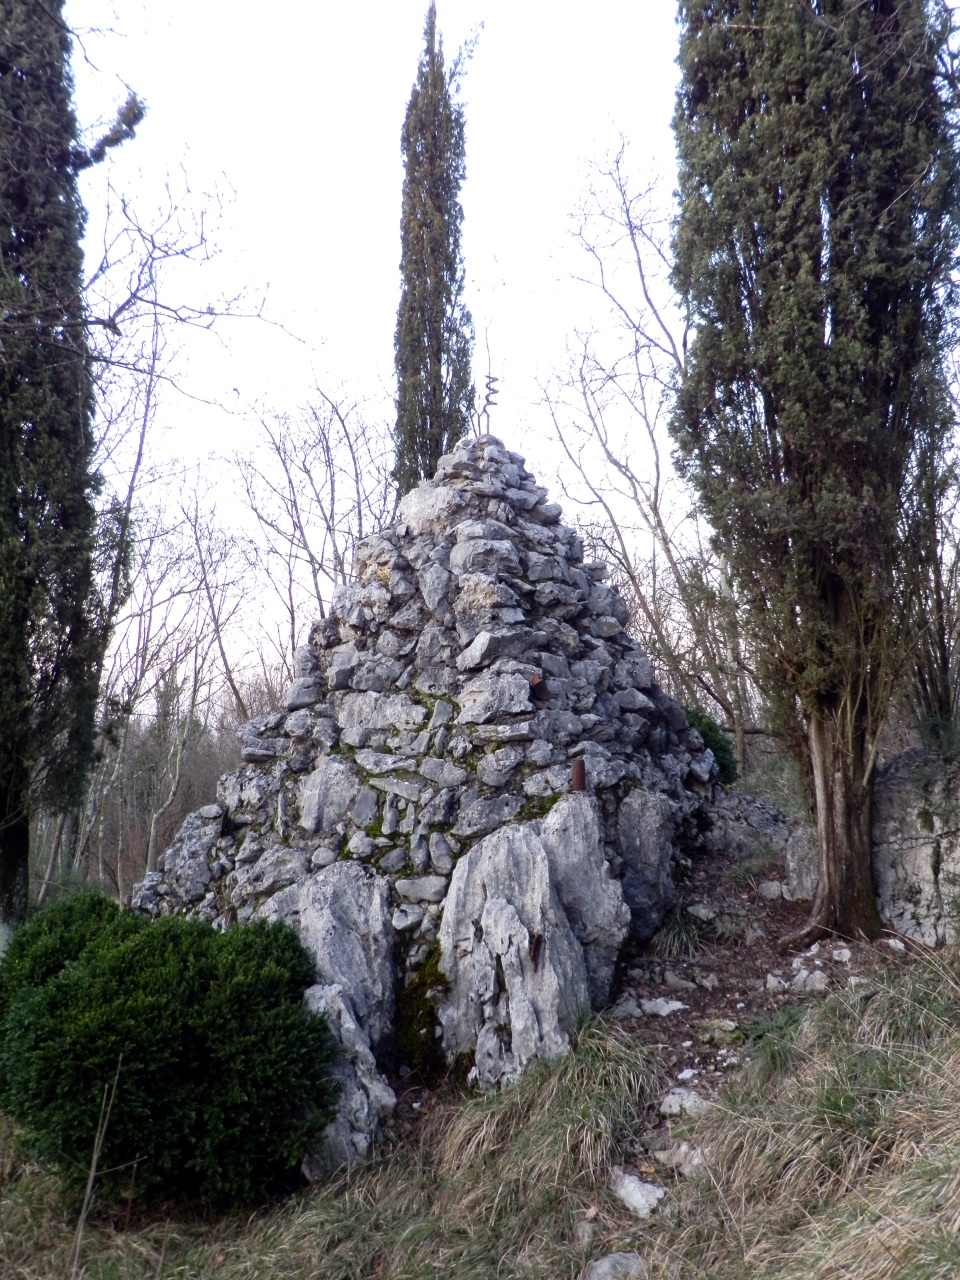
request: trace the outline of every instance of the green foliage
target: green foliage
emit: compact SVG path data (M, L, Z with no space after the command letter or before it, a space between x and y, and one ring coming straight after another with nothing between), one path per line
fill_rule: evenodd
M117 926L122 917L118 904L98 893L85 892L59 902L36 914L29 923L17 930L0 960L0 1029L4 1023L11 1003L21 989L38 988L54 977L68 964L77 960L99 930ZM123 918L137 928L138 917L128 916Z
M705 744L712 752L718 765L720 782L728 786L737 781L739 775L733 746L728 736L714 719L696 707L686 709L688 724L699 732Z
M463 108L451 96L459 74L460 58L449 75L445 70L442 43L437 34L435 4L431 1L427 14L423 51L401 134L404 169L401 226L401 264L402 286L395 340L395 363L397 378L397 410L395 478L401 497L425 477L432 477L440 457L466 433L475 406L471 364L474 334L472 319L463 302L464 272L461 250L462 210L458 196L465 177Z
M16 956L0 968L0 992L8 992L7 1015L0 1031L0 1101L25 1129L37 1156L59 1163L68 1180L83 1181L91 1158L105 1090L118 1078L100 1161L99 1184L108 1201L132 1196L147 1202L180 1198L217 1206L258 1199L295 1180L300 1158L336 1112L336 1088L329 1075L334 1050L326 1021L303 1006L303 993L314 980L311 962L293 931L283 924L255 923L218 934L201 922L173 918L156 922L97 906L89 895L42 913L15 938Z
M84 215L76 175L100 156L81 149L72 105L71 32L62 16L63 0L0 5L0 197L0 463L0 922L19 922L26 918L30 804L37 800L60 807L77 803L94 753L93 731L100 669L107 636L94 570L102 544L96 507L95 436L92 426L95 370L82 291ZM126 131L132 131L142 110L134 98L123 108ZM104 138L104 149L121 138Z
M682 0L681 77L675 120L679 159L680 213L675 232L675 282L687 306L693 335L672 424L680 465L692 482L732 573L763 691L785 731L802 720L817 737L818 796L843 798L848 844L826 868L821 925L847 932L879 930L869 874L869 832L857 820L868 811L867 759L911 637L906 621L924 553L951 425L944 371L952 333L952 272L957 256L960 167L955 133L936 69L946 40L925 0L865 5L858 0L834 0L828 7L805 0ZM817 815L824 834L842 828L837 814Z
M752 1073L759 1083L764 1084L783 1075L796 1064L798 1053L798 1033L807 1011L798 1005L782 1009L769 1017L756 1015L748 1028L747 1041L750 1049Z
M439 1023L436 1010L438 997L448 989L449 983L439 967L440 949L437 941L424 962L397 990L397 1048L400 1061L417 1073L423 1082L435 1084L447 1075L448 1069L441 1041L436 1033Z

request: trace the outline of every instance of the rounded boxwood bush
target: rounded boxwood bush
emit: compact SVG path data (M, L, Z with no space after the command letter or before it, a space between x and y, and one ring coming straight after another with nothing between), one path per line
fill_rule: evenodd
M712 751L718 767L720 783L728 786L735 782L739 775L734 750L730 739L715 719L698 708L685 708L689 725L700 733L706 747Z
M19 989L39 987L62 970L66 964L77 959L100 929L119 924L121 913L119 905L101 894L85 892L50 906L37 914L25 925L16 931L0 960L0 1029L4 1024L10 1003ZM125 918L134 929L140 922L139 918L131 915Z
M82 919L91 927L85 946L62 947L66 962L56 971L31 958L29 931L53 955L39 916L17 935L20 957L14 967L0 961L0 991L12 989L0 1035L0 1102L22 1125L37 1156L58 1162L69 1178L86 1180L106 1089L118 1080L99 1160L98 1184L107 1199L186 1200L217 1206L254 1201L294 1183L301 1158L336 1113L337 1084L329 1077L335 1048L324 1018L305 1007L302 994L315 980L311 961L294 932L284 924L253 923L219 934L201 922L174 918L153 922L124 912L95 909L77 899L77 919L58 927L61 937L78 938ZM45 973L38 983L22 981L24 972Z

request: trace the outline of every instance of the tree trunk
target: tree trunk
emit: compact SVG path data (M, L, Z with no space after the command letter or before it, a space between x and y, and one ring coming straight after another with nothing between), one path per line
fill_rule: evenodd
M13 928L26 920L28 900L30 829L26 786L18 786L16 779L9 779L4 790L7 812L0 816L0 954L4 950Z
M822 707L808 719L808 737L815 802L820 861L820 879L809 922L797 933L783 940L785 945L806 944L828 935L852 939L872 939L878 937L883 927L877 906L872 870L872 781L867 768L866 734L843 704L839 710Z
M43 881L37 894L36 904L38 908L43 905L52 883L55 869L62 845L64 831L68 818L67 813L61 813L58 818L55 837L52 846Z

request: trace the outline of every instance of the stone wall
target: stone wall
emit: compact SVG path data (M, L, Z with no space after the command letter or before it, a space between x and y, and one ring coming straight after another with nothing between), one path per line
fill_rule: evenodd
M155 915L181 911L226 928L233 919L285 919L297 927L317 966L310 1002L326 1010L342 1044L343 1106L324 1159L349 1160L368 1149L393 1103L382 1070L461 1058L485 1088L514 1079L530 1059L563 1053L582 1014L606 1002L618 953L626 936L649 939L674 901L672 869L679 847L696 839L703 800L712 794L716 764L682 709L655 684L650 661L624 630L629 608L604 581L604 565L584 562L582 542L518 457L490 436L464 442L400 506L397 523L358 546L352 583L337 590L329 615L300 652L284 709L250 722L242 732L242 768L221 778L217 800L188 818L153 874L135 890L134 907ZM581 769L585 790L570 789Z
M893 930L932 947L956 943L960 937L960 780L957 769L920 750L910 750L889 761L876 775L873 796L873 876L881 918ZM819 852L815 827L809 822L786 819L777 809L739 791L718 792L710 808L704 848L746 856L767 853L782 863L784 875L780 889L787 900L813 901L819 879Z

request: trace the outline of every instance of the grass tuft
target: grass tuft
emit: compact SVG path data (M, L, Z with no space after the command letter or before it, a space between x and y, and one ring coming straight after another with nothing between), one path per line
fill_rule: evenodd
M591 1257L635 1249L648 1262L651 1280L951 1280L960 1275L960 961L953 955L918 960L899 978L882 975L809 1009L755 1023L749 1034L751 1067L732 1082L711 1113L683 1125L683 1136L704 1154L698 1174L675 1182L656 1217L639 1224L606 1190L610 1167L641 1150L649 1108L664 1083L657 1061L616 1025L587 1027L569 1058L533 1071L516 1087L495 1096L437 1101L417 1129L356 1170L249 1219L230 1218L207 1222L140 1220L125 1230L94 1215L86 1227L82 1263L86 1280L207 1280L375 1280L492 1280L578 1280ZM45 1280L66 1274L74 1228L53 1179L18 1155L13 1131L0 1127L0 1274L13 1280ZM588 1218L596 1229L592 1243L579 1247L576 1227Z
M695 957L701 950L708 926L688 912L682 910L669 913L665 918L660 929L650 942L651 951L659 958L665 960Z

